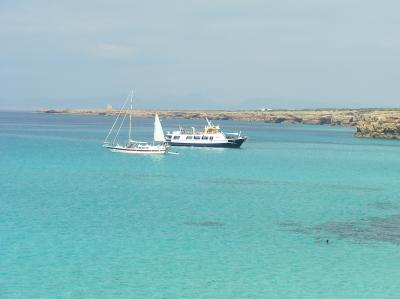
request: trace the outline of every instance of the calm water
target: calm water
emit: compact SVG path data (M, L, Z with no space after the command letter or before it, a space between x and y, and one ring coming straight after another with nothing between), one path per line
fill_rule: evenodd
M400 142L352 139L353 129L324 126L296 126L224 121L219 122L227 132L239 128L250 137L241 150L176 148L179 155L145 157L112 153L102 148L101 143L113 121L110 117L52 115L21 113L0 113L0 298L400 298ZM135 139L145 139L152 134L152 119L135 119ZM179 124L203 126L203 121L163 120L164 129L175 129Z

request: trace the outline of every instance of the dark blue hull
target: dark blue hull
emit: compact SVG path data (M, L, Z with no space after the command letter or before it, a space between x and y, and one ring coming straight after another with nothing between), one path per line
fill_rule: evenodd
M183 143L175 142L171 141L167 143L171 145L172 146L178 146L197 147L205 147L224 148L240 148L240 147L247 138L239 138L237 139L229 140L229 142L221 143Z

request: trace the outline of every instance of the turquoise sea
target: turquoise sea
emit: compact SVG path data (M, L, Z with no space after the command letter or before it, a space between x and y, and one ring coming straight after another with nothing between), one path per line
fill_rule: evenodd
M379 140L354 139L352 128L218 121L226 132L239 129L250 138L241 149L214 149L174 148L180 155L152 156L138 156L112 153L100 146L114 119L106 116L81 116L1 112L0 121L0 298L319 298L400 298L400 142ZM152 119L135 119L135 139L150 139L152 132ZM178 125L202 127L204 121L165 119L162 124L166 130L175 129Z

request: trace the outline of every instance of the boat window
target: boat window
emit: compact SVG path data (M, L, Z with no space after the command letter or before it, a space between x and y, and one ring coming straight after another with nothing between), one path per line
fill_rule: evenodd
M210 136L209 139L212 140L213 140L213 136Z
M194 139L201 139L201 137L199 136L194 136Z
M208 140L208 136L202 136L203 141L204 140Z
M191 135L187 136L186 135L186 139L193 139L193 136Z
M178 135L176 136L174 136L173 139L176 140L180 139L180 136Z

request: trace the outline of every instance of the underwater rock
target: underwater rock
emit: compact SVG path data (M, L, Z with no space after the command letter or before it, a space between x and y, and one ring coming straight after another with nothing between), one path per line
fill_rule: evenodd
M371 217L364 219L349 221L333 221L310 226L304 226L298 223L278 223L282 230L298 234L313 235L315 239L319 240L321 235L328 236L333 236L337 239L348 240L358 243L379 242L383 242L395 244L400 244L400 214L395 214L384 217Z

